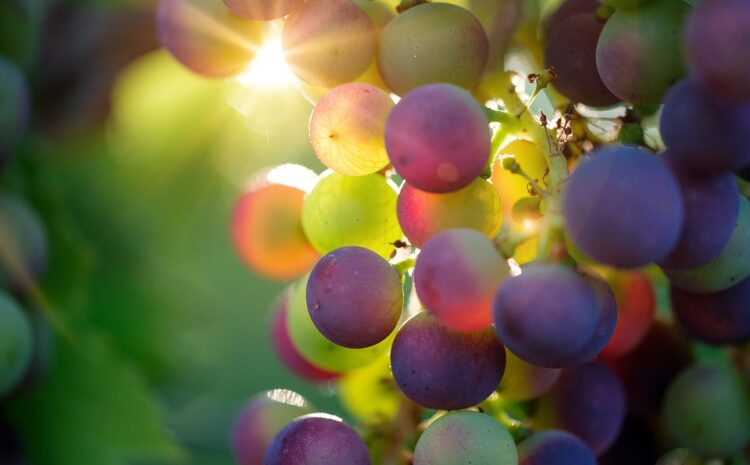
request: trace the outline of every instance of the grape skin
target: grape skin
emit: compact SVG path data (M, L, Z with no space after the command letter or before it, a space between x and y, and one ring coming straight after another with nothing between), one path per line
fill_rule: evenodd
M596 459L585 443L575 436L567 432L559 430L550 430L537 433L520 443L518 447L519 465L597 465Z
M540 367L526 362L509 351L506 351L506 368L498 390L502 398L514 401L525 401L538 398L552 388L560 375L562 370Z
M32 330L28 318L24 312L12 298L4 292L0 290L0 399L14 389L22 379L32 360Z
M40 217L27 203L25 199L6 192L0 192L0 288L5 288L14 293L23 294L28 293L35 284L43 275L47 267L48 255L47 235L45 227Z
M251 20L263 21L267 21L283 17L290 13L296 7L303 1L301 0L223 0L229 9L235 14Z
M631 351L639 344L650 328L656 311L656 297L650 280L645 274L639 271L609 270L603 274L616 297L618 315L615 330L609 342L600 355L606 359L618 358Z
M564 0L559 6L549 17L544 20L544 37L547 38L553 34L556 28L570 18L582 15L586 15L595 16L598 9L601 5L598 0Z

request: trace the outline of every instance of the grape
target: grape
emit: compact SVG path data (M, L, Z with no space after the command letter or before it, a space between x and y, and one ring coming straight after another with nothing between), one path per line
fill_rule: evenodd
M500 284L509 274L509 268L490 240L478 232L468 229L450 229L434 236L425 244L416 262L414 273L414 281L417 294L424 307L447 327L457 331L473 331L488 327L492 322L492 303L495 291Z
M452 410L470 407L483 401L497 388L504 370L505 360L503 348L493 336L491 328L467 333L453 331L443 326L427 312L420 312L407 321L397 334L391 350L391 366L394 378L404 394L414 402L427 408Z
M613 94L623 100L642 105L659 104L665 93L684 73L681 33L683 20L690 7L682 0L655 0L649 3L633 9L619 9L609 18L603 29L598 43L596 55L597 68L602 81Z
M618 358L634 349L643 338L652 324L656 308L656 299L652 285L648 277L640 271L612 270L607 270L604 275L616 298L617 310L617 322L613 335L601 354L605 358Z
M397 415L402 402L402 396L391 375L389 356L386 354L367 366L345 373L338 382L338 392L342 405L356 418L365 424L380 424L386 421L392 421Z
M385 27L396 15L396 11L394 7L388 4L386 0L354 0L354 2L364 10L368 14L374 25L379 43L382 32ZM388 86L384 81L381 75L378 63L379 61L376 53L375 58L363 74L357 78L356 82L373 85L389 93L391 92Z
M684 207L678 184L665 162L641 149L624 146L611 146L595 150L591 159L582 163L571 176L563 194L562 207L569 235L576 247L599 263L626 268L639 267L665 258L679 241L684 217Z
M414 89L427 84L442 82L469 88L477 82L488 60L489 46L487 35L478 19L468 11L458 6L442 3L425 3L408 9L388 23L382 33L379 50L379 67L384 80L395 93L402 95Z
M26 314L10 296L0 290L0 399L15 388L22 379L30 365L32 356L32 330Z
M734 285L750 275L750 249L747 245L750 238L750 202L745 198L740 198L740 214L729 242L719 256L708 264L697 268L684 270L674 270L664 269L665 273L669 278L673 286L692 293L709 293L721 291Z
M300 395L288 390L278 389L257 394L249 400L235 424L232 436L232 446L235 457L239 465L263 465L263 459L267 448L276 434L289 422L303 415L312 413L311 406Z
M360 247L343 247L327 254L319 260L312 271L308 280L306 294L307 307L311 318L316 327L326 338L339 345L351 348L363 348L372 346L384 340L395 328L400 318L404 300L400 275L386 260L370 250Z
M641 7L655 0L600 0L602 4L608 5L617 9L631 9Z
M551 34L546 37L545 56L544 60L546 68L554 68L556 73L553 85L559 92L573 101L596 107L609 106L618 103L620 99L613 95L600 78L596 62L596 54L597 44L605 23L592 14L585 13L570 17L563 22L553 28Z
M507 158L513 158L523 171L533 179L540 181L544 179L547 166L542 150L538 145L530 141L520 139L512 142L498 152L498 156L493 165L491 180L499 194L503 209L503 213L506 221L511 221L513 207L519 200L529 198L528 181L521 176L502 167L503 161Z
M47 266L47 237L44 225L39 217L23 199L7 192L0 192L0 287L5 288L17 293L28 293L44 272Z
M377 359L381 355L386 352L392 341L392 336L380 343L367 348L357 349L347 348L333 343L319 332L312 321L306 303L306 297L307 277L299 281L294 285L289 306L288 329L294 346L304 358L314 365L327 371L342 372L365 366Z
M750 182L750 165L739 171L738 176L744 180L748 182Z
M322 175L320 180L304 202L302 213L302 222L304 230L311 243L323 254L344 246L359 246L369 248L384 257L389 257L394 249L393 243L401 238L402 234L396 214L397 195L394 189L382 175L376 174L354 177L328 172Z
M647 421L634 416L628 416L625 420L622 430L616 441L598 461L599 465L615 465L654 464L659 458L659 447Z
M564 431L551 430L537 433L520 443L518 447L519 465L597 465L595 457L585 443L575 436Z
M282 165L256 177L247 189L236 202L232 220L232 237L235 248L244 262L249 268L267 278L278 280L287 280L297 278L309 270L320 256L308 241L302 228L301 217L305 192L301 183L315 177L314 173L306 168L296 165ZM283 179L284 175L292 179Z
M745 137L750 131L750 106L724 102L706 93L694 80L687 78L672 88L666 98L660 121L660 130L665 143L670 149L676 162L689 167L703 174L716 174L721 172L738 170L750 164L750 148Z
M292 295L292 288L288 288L277 299L272 308L272 315L270 331L270 337L272 346L277 356L284 365L293 373L303 379L314 382L318 382L330 380L339 376L339 374L323 370L313 365L301 356L297 349L293 345L288 327L288 316L290 300Z
M276 19L287 15L303 1L301 0L223 0L229 9L235 14L251 20L266 21Z
M13 63L0 57L0 171L2 169L24 134L29 124L31 100L30 90L26 79L21 70L16 67Z
M449 84L433 84L421 87L405 95L391 112L386 124L385 139L388 155L395 170L411 185L421 190L437 193L451 192L467 186L483 172L490 156L490 133L488 120L483 109L468 92ZM427 4L420 7L440 4Z
M254 58L256 50L263 38L263 23L246 20L235 15L219 0L160 0L156 16L157 34L161 43L175 58L192 71L210 77L217 78L235 75L246 69L250 62Z
M419 438L414 451L413 465L518 465L518 460L516 447L510 434L500 423L490 416L482 413L469 411L462 411L448 414L431 423Z
M46 377L49 373L54 359L56 343L55 342L55 332L44 313L36 308L32 308L27 313L32 335L32 339L31 360L22 381L19 383L17 391L21 393L27 392L39 385Z
M506 351L506 364L504 373L498 391L503 398L514 401L525 401L535 399L547 392L554 385L558 378L560 373L560 369L553 369L535 366L524 361L516 356L511 351Z
M405 183L398 196L397 211L399 222L406 236L414 247L420 247L437 233L454 228L467 228L475 230L493 239L500 230L502 215L499 196L491 184L482 179L477 179L470 184L454 192L439 194L422 191Z
M624 420L626 404L623 387L613 372L599 361L586 364L563 371L554 388L540 400L535 424L544 429L561 429L571 432L583 440L596 455L605 451L612 445L619 434Z
M525 267L520 276L507 279L498 289L494 303L494 320L497 337L518 357L532 364L549 368L561 368L578 365L588 360L586 352L599 324L599 303L592 285L568 267L554 264L533 263Z
M712 0L700 2L688 19L685 30L686 54L692 75L714 93L728 99L750 103L750 85L745 77L750 75L750 58L745 51L750 40L750 4L745 0Z
M604 348L610 340L614 332L617 321L617 317L618 313L616 300L612 290L607 282L595 271L591 269L585 269L583 274L591 285L595 293L597 304L597 321L594 333L580 356L582 361L586 361L594 359Z
M695 452L710 457L727 457L741 450L750 439L750 390L744 380L730 368L714 363L705 362L693 366L679 374L672 383L666 395L664 413L668 429L677 440Z
M377 49L377 35L372 21L364 10L349 0L307 0L292 12L287 19L282 34L282 46L285 52L286 60L294 74L304 81L317 86L332 87L352 81L363 74L375 57Z
M469 0L466 7L475 15L482 25L487 35L489 43L488 57L485 69L487 73L503 69L506 53L510 46L513 35L523 18L523 0Z
M674 314L681 326L690 334L700 340L712 344L738 344L750 339L750 314L748 310L750 302L750 276L734 286L719 292L708 294L694 294L672 287L671 292Z
M723 251L730 239L736 224L740 207L739 190L734 176L728 172L709 178L693 174L681 167L671 152L667 152L663 157L668 163L680 186L685 208L685 219L680 239L677 245L667 257L659 262L661 266L673 269L695 268L709 263Z
M556 28L570 18L582 15L586 15L595 16L601 5L598 0L566 0L561 3L549 17L544 20L544 37L547 38L553 34Z
M385 92L369 84L350 83L338 87L329 92L315 107L310 120L310 139L314 152L326 166L341 174L356 176L374 173L388 165L388 157L385 149L384 136L386 120L393 106L393 102Z
M371 462L366 445L353 429L339 418L324 414L311 414L296 419L283 428L272 441L266 452L264 465L370 465Z

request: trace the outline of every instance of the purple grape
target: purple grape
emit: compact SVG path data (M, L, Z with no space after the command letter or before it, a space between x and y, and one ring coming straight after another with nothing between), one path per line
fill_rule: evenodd
M740 196L735 178L730 172L712 177L698 176L681 167L671 152L666 152L662 158L668 163L680 186L684 202L685 218L681 236L676 248L664 259L658 263L662 266L672 269L695 268L706 264L718 257L731 238L740 210Z
M491 328L472 332L456 332L443 326L429 313L421 312L405 323L394 340L391 352L391 365L394 378L404 394L417 404L433 409L454 410L473 406L485 400L498 386L504 372L505 354L503 347L495 338Z
M311 414L296 419L283 428L275 437L266 451L264 465L370 465L371 461L367 447L355 430L338 418L334 416L323 414Z
M750 146L747 142L747 135L750 131L750 105L735 104L722 101L710 95L692 79L686 78L672 88L666 98L660 120L660 130L665 143L673 154L675 161L703 174L713 174L729 171L735 171L750 165Z
M385 139L388 156L394 168L409 184L423 191L438 193L455 191L469 184L481 174L488 162L490 154L490 133L488 120L483 109L467 91L450 84L432 84L415 89L404 96L391 112L386 124Z
M520 443L518 447L519 465L597 465L596 458L586 444L577 437L567 432L558 430L550 430L537 433Z
M582 14L594 16L601 5L598 0L566 0L545 20L544 29L544 35L546 38L550 37L558 26L568 19Z
M750 276L731 288L711 294L693 294L672 286L671 292L674 314L680 325L692 336L706 343L719 345L728 344L738 344L750 340Z
M750 43L750 3L745 0L704 0L699 3L688 19L685 30L686 53L692 75L715 94L732 100L750 103L750 56L747 52L747 48Z
M592 13L585 13L570 17L551 28L551 33L547 36L545 50L545 67L555 69L557 76L553 82L553 86L561 93L573 101L596 107L609 106L617 103L621 100L611 93L601 80L596 64L596 48L604 23Z
M336 344L351 348L362 348L372 346L384 340L395 328L400 318L403 305L403 290L399 273L382 257L366 248L353 246L340 248L328 253L318 261L311 273L307 283L306 297L307 307L311 318L317 329L327 338Z
M594 333L591 339L587 344L581 359L588 361L595 359L599 354L607 345L611 339L617 325L618 313L617 301L611 287L603 277L593 270L586 270L586 276L588 281L594 290L597 301L597 322Z
M562 208L569 234L576 248L600 263L626 268L638 267L661 260L667 256L678 242L683 225L684 213L683 201L677 182L664 161L638 148L622 146L611 146L593 151L591 159L580 164L570 178L563 196Z
M536 419L540 427L566 430L581 438L598 456L612 445L619 434L624 420L626 409L625 395L622 385L613 372L605 365L599 362L593 362L563 371L554 388L540 400Z
M494 303L494 318L496 335L516 356L532 364L548 368L564 368L582 364L592 357L588 352L589 346L596 337L599 324L599 304L596 293L591 284L574 271L562 265L550 264L532 264L524 268L520 276L507 279L498 289Z

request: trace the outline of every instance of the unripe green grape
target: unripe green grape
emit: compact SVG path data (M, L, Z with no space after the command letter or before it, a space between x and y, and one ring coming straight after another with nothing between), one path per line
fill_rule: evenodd
M13 299L0 290L0 399L9 392L21 381L31 362L32 356L32 331L27 316Z
M402 401L402 396L398 387L392 377L390 367L390 361L387 355L379 358L369 365L344 374L339 381L339 396L343 405L353 416L365 424L389 421L396 417Z
M302 220L303 228L309 240L317 250L324 254L343 246L358 246L369 248L387 259L395 249L393 243L403 237L396 214L397 193L384 176L377 174L354 177L331 172L325 172L305 201L302 212Z

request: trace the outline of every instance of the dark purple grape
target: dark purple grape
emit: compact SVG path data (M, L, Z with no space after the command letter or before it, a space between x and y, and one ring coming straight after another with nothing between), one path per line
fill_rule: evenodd
M434 409L454 410L473 406L485 400L498 386L504 372L505 354L503 347L495 338L491 328L472 332L457 332L444 327L429 313L421 312L405 323L394 340L391 352L391 365L394 378L404 394L417 404Z
M264 465L370 465L371 461L367 447L355 430L338 418L334 416L323 414L312 414L298 418L287 425L276 435L266 451Z
M604 23L593 14L584 13L566 19L551 29L551 33L547 36L545 48L545 67L554 68L557 76L553 82L553 86L561 93L573 101L596 107L609 106L617 103L621 100L611 93L601 80L596 64L596 48Z
M554 388L540 400L536 420L538 425L545 429L552 428L566 430L581 438L598 456L612 445L619 434L624 420L626 409L625 393L621 384L612 370L600 362L593 362L563 371Z
M638 267L661 260L669 254L679 240L684 218L683 202L678 183L664 161L638 148L623 146L611 146L593 151L590 160L582 162L571 176L564 192L562 208L569 234L575 246L585 254L600 263L626 268Z
M544 34L546 38L550 37L558 26L570 18L583 14L595 16L597 9L602 5L596 0L565 0L545 21L544 30Z
M519 465L597 465L597 461L589 447L577 437L567 432L559 430L550 430L537 433L520 443L518 447Z
M587 361L591 358L587 351L596 334L599 324L599 303L594 289L591 284L574 271L562 265L550 264L532 264L524 268L521 275L505 280L498 290L494 302L494 318L496 335L516 356L532 364L549 368L563 368L578 365Z
M406 94L392 110L386 124L385 139L388 156L394 168L409 184L423 191L439 193L455 191L469 184L481 174L488 162L490 153L490 133L488 120L483 109L467 91L450 84L431 84L416 89Z
M336 344L351 348L361 348L373 346L386 338L395 328L400 318L403 305L403 290L399 273L382 257L366 248L353 246L340 248L330 252L320 259L313 269L307 282L306 297L307 307L311 318L317 329L327 338Z
M750 3L746 0L705 0L700 2L688 19L685 30L686 53L692 75L715 94L732 100L750 103L750 55L746 52L750 42Z
M688 78L680 82L668 92L660 119L660 129L665 143L673 154L675 161L700 173L713 174L729 171L735 171L750 165L750 146L747 142L747 135L750 131L750 105L735 104L722 101L709 94L692 79Z
M676 248L664 259L658 263L662 266L672 269L695 268L706 264L718 257L731 238L740 210L740 196L735 178L730 172L711 177L699 176L680 166L672 152L666 152L663 157L670 167L679 184L684 202L685 218L681 236Z
M581 359L588 361L595 359L599 354L605 348L612 337L617 324L618 314L618 308L616 299L612 289L605 279L596 272L592 270L586 270L585 274L588 281L594 290L597 301L597 322L594 333L591 339L587 344Z
M711 294L693 294L672 286L671 292L674 314L680 325L692 336L706 343L719 345L726 344L738 344L750 340L750 276L731 288Z

